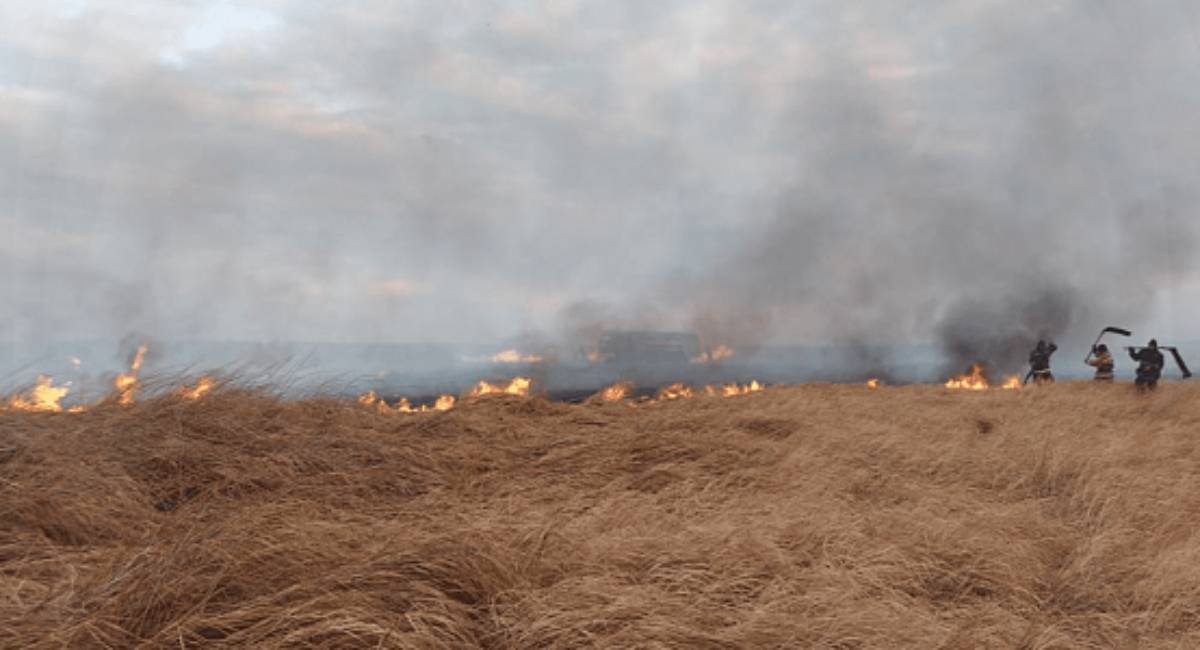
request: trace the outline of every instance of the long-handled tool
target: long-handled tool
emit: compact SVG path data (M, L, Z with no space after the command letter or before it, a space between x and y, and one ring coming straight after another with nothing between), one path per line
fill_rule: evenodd
M1177 347L1173 347L1162 348L1170 351L1182 373L1184 379L1190 378L1192 374L1185 363Z
M1132 336L1132 331L1126 329L1110 326L1103 329L1091 347L1087 356L1085 357L1084 362L1085 364L1091 357L1096 347L1100 342L1104 335L1110 333L1116 334L1127 337Z
M1192 377L1192 374L1183 359L1177 347L1171 346L1160 346L1157 347L1158 350L1165 350L1170 352L1181 372L1183 378L1187 379ZM1127 347L1126 350L1139 350L1146 349L1145 347Z

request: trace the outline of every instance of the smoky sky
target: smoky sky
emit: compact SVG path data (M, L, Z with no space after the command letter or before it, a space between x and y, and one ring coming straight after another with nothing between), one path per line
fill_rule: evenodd
M1088 340L1105 324L1152 330L1162 337L1198 338L1200 278L1194 265L1200 110L1200 10L1188 3L1063 0L1055 2L776 1L306 2L133 2L106 0L36 3L0 0L0 330L4 341L120 337L134 331L170 338L338 341L501 341L592 335L606 327L691 328L707 341L750 348L767 342L937 342L963 358L1045 337Z

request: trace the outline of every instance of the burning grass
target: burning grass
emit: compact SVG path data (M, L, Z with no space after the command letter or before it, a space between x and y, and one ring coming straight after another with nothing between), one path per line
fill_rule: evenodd
M503 394L465 400L451 410L400 417L347 400L283 400L218 384L196 400L172 392L124 406L112 400L78 414L0 411L0 647L532 647L567 646L931 648L1200 648L1200 504L1199 389L1172 383L1145 397L1125 385L1061 384L1022 391L951 392L940 386L880 387L813 385L771 388L735 399L679 399L634 409L601 400L574 406Z

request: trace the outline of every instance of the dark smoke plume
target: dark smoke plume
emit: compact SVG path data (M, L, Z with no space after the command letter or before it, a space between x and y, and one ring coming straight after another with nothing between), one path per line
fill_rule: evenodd
M1088 322L1085 304L1071 287L1050 287L1020 296L984 296L974 300L964 299L954 304L950 313L942 315L937 333L941 345L946 355L946 374L963 372L973 363L981 361L988 363L987 370L1007 374L1019 371L1026 356L1039 340L1053 342L1060 339L1074 327L1084 327Z

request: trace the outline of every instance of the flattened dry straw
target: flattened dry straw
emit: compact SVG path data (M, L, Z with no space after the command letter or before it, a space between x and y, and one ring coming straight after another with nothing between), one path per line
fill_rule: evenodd
M668 401L645 409L600 401L574 406L504 395L466 401L451 411L399 417L338 399L283 401L262 392L219 388L195 401L169 394L125 407L114 404L79 414L0 412L0 647L520 648L566 646L960 648L1200 647L1200 481L1194 425L1200 418L1200 388L1172 384L1144 397L1122 387L1064 383L1036 390L959 393L932 386L865 390L856 386L777 387L739 398Z

